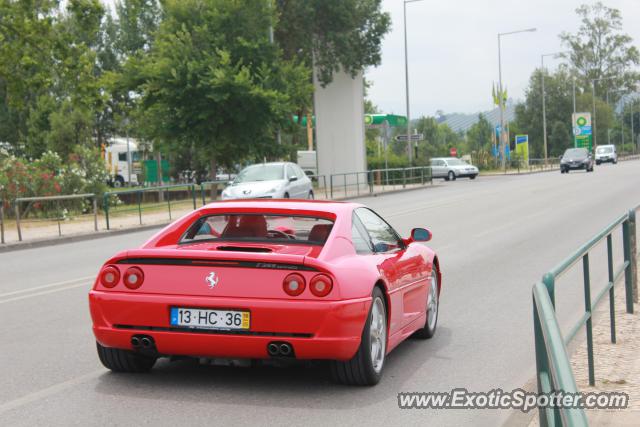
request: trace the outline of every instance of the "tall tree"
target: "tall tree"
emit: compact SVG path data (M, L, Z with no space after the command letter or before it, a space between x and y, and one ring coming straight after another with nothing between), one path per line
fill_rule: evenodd
M575 34L564 32L560 35L561 42L569 49L569 53L564 54L583 88L589 88L593 79L605 79L596 84L597 93L602 97L610 88L625 88L632 90L640 75L632 69L640 63L640 54L638 50L633 44L633 40L629 35L622 33L622 16L619 10L605 6L600 1L591 5L586 4L575 9L582 23Z
M295 61L282 60L279 50L269 41L268 32L271 16L266 2L253 3L250 8L243 1L207 0L167 0L165 4L165 17L158 30L154 44L144 58L132 59L130 67L137 80L140 99L151 135L173 145L177 144L184 148L193 146L200 155L212 160L211 173L215 174L216 160L229 166L247 159L273 155L278 146L274 142L275 129L290 121L291 100L300 96L299 90L309 97L310 89L308 69Z

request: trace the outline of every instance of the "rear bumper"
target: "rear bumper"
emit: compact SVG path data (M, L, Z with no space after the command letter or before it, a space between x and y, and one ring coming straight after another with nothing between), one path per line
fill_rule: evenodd
M267 345L273 341L285 341L291 344L297 359L323 359L348 360L356 353L370 304L371 298L367 298L339 301L299 301L268 299L190 297L184 296L91 291L89 295L89 302L95 338L103 346L132 350L131 335L142 334L149 335L154 338L158 353L165 355L230 358L248 358L257 359L268 358ZM240 333L208 331L172 328L169 322L170 307L191 307L247 310L251 312L250 331Z

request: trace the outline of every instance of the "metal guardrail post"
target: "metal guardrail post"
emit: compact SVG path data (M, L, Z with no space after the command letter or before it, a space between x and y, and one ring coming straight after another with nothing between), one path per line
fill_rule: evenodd
M422 168L420 169L421 175L421 185L424 186L424 168Z
M18 236L19 241L22 241L22 236L20 222L20 217L19 202L15 200L15 206L14 206L16 218L16 224Z
M633 272L631 268L632 257L631 255L630 218L627 218L622 225L623 243L624 263L629 263L625 269L625 288L626 310L628 314L633 314L634 310L632 296L633 298Z
M344 195L346 198L348 194L347 191L347 175L345 174L343 174L343 179L344 191Z
M637 236L636 232L637 228L636 217L636 212L634 208L629 211L629 229L631 266L632 282L632 291L633 301L638 302L638 282L637 259Z
M165 190L167 194L166 195L168 206L169 221L170 220L172 220L171 215L171 210L170 197L170 193L168 189Z
M589 385L594 386L595 384L595 373L594 364L593 343L592 320L592 310L591 297L590 280L589 255L587 252L583 257L584 300L585 306L585 311L589 316L586 322L587 351L588 361L588 365Z
M92 199L92 205L94 217L94 231L98 231L98 218L97 199L98 195L94 195Z
M406 168L404 168L403 167L402 172L403 188L406 188Z
M333 174L331 174L330 177L330 198L333 199Z
M550 378L548 355L540 323L536 301L534 296L533 301L534 334L534 342L536 361L536 376L538 393L541 394L552 390L547 390L547 384L543 384L543 378ZM543 427L547 427L548 425L546 414L546 410L543 406L538 409L539 413L539 424Z
M106 229L110 231L109 214L109 194L108 192L104 194L103 199L105 215L106 225Z
M200 185L201 194L202 204L203 206L206 205L205 191L204 186L206 184L202 183Z
M137 191L136 194L138 204L139 222L141 226L142 224L142 216L141 203L142 193L141 191ZM159 192L159 198L160 196L161 192L160 194Z
M375 171L371 170L369 172L369 194L373 194L374 192L374 172Z
M359 173L356 173L356 193L358 197L360 195L359 188Z
M0 243L4 244L5 243L4 222L4 202L1 198L0 201Z
M549 295L549 297L554 308L555 310L555 280L554 276L550 273L548 273L543 276L542 281L542 282L545 286Z
M195 184L191 184L190 186L192 195L193 204L193 208L194 210L197 209L196 195Z
M608 275L608 281L613 284L609 290L609 300L610 322L610 330L611 342L615 344L616 342L615 312L615 297L614 290L615 286L613 286L614 278L613 255L612 242L612 238L611 234L607 234L607 253Z
M60 205L59 201L56 201L56 208L57 213L56 218L58 227L59 237L61 236L61 225L60 221L61 217L61 212Z

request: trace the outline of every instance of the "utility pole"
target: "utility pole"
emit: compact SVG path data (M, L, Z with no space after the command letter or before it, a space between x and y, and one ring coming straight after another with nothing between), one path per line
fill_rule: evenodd
M408 58L407 24L406 9L408 3L412 3L424 0L403 0L404 26L404 36L405 70L405 78L406 100L407 128L407 144L409 165L411 166L413 161L413 151L411 137L411 125L410 106L409 83Z
M505 139L506 133L505 129L504 110L505 107L503 97L502 73L501 62L501 37L507 35L515 34L525 32L535 32L537 28L529 28L531 29L520 30L503 33L498 33L497 37L498 39L498 51L499 73L499 92L498 96L499 100L500 116L500 149L502 158L501 165L502 169L506 169L506 146Z

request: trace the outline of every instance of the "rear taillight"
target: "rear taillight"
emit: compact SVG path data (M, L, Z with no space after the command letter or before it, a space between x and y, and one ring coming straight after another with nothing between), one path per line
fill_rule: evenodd
M130 267L125 273L123 279L124 285L130 289L135 289L139 288L142 284L144 280L144 275L141 269L137 267Z
M306 285L305 284L305 280L303 276L297 273L292 273L285 277L283 284L283 288L286 293L291 296L297 296L301 294L304 290Z
M332 289L333 284L332 279L328 276L324 274L318 274L311 279L309 287L313 295L319 297L323 297L329 294Z
M100 274L100 282L103 286L108 288L112 288L118 284L120 277L120 272L116 267L112 266L106 266Z

